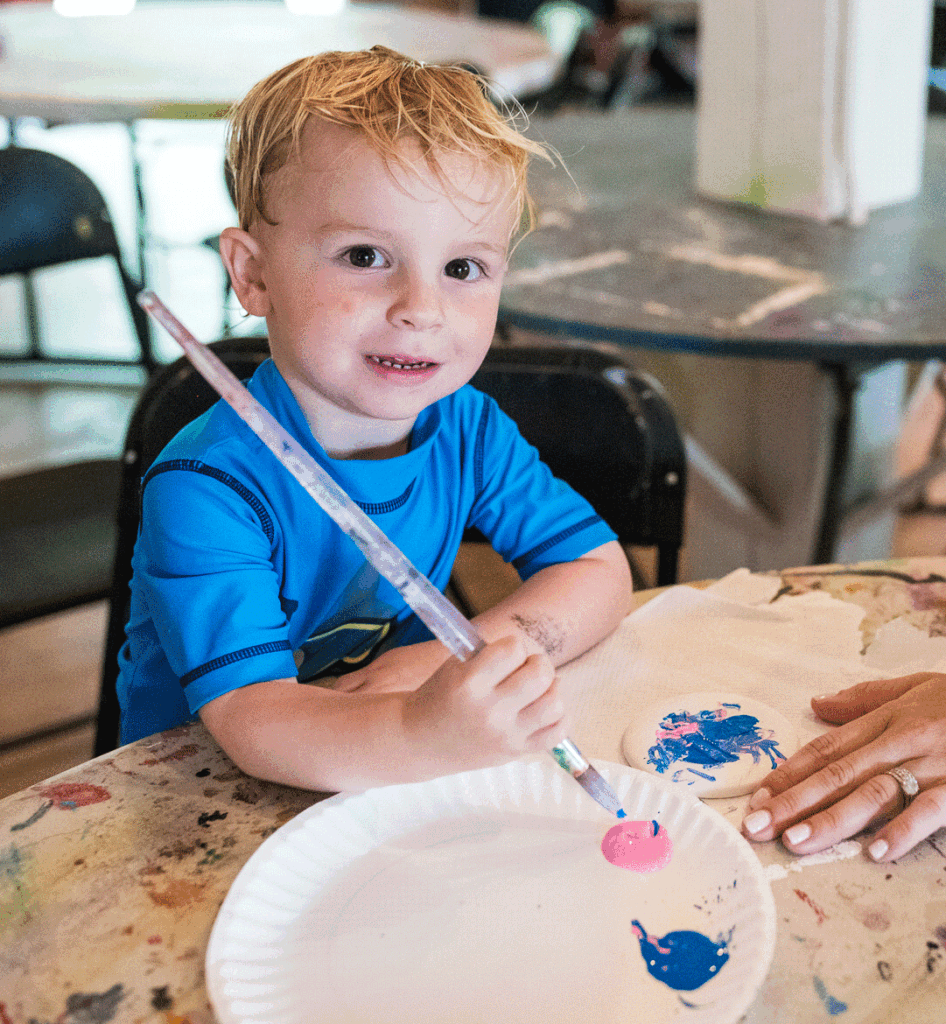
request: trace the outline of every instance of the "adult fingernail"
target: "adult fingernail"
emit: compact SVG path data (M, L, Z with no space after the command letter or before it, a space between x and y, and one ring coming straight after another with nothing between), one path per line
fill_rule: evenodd
M878 839L868 846L868 853L875 861L879 861L887 852L889 848L888 843L882 839Z
M749 833L754 835L766 827L771 823L771 814L766 810L758 810L746 816L743 821L743 826Z
M754 810L762 804L768 801L771 797L771 793L766 787L762 787L753 794L748 803L749 810Z
M792 845L796 845L805 841L811 836L812 832L811 826L807 823L799 823L786 830L783 837Z

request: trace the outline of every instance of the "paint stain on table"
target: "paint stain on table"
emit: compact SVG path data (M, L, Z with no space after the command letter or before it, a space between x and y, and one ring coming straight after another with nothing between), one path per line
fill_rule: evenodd
M34 792L47 800L32 815L10 827L10 831L21 831L28 828L40 820L50 809L73 810L105 801L111 799L111 793L103 787L88 783L59 783L51 785L34 787Z
M89 783L59 783L51 785L35 787L36 791L42 796L51 801L57 808L66 810L79 808L111 799L111 793L103 787Z
M832 996L828 991L822 979L814 975L813 980L815 991L829 1015L834 1016L841 1014L847 1011L848 1005Z
M794 891L797 896L812 909L816 916L817 923L820 925L827 919L827 915L821 907L804 891L796 888Z
M187 906L199 899L206 887L205 883L198 883L183 879L172 880L165 888L159 890L151 886L146 887L149 897L156 905L171 909L175 909Z

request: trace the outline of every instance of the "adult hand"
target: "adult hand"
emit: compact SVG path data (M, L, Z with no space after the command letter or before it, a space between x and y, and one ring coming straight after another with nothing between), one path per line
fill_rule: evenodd
M886 821L867 848L875 861L895 860L946 823L946 674L925 672L898 678L862 683L833 695L814 699L811 705L820 718L840 726L812 741L765 778L751 800L742 826L749 838L762 842L781 834L783 842L791 852L806 854L820 851L877 823ZM898 766L906 769L918 780L919 794L909 803L896 779L885 772Z
M517 756L549 749L567 733L565 711L554 668L547 655L530 653L526 640L518 636L509 636L488 644L465 663L451 658L414 692L405 696L403 727L419 759L432 759L440 773L503 763Z

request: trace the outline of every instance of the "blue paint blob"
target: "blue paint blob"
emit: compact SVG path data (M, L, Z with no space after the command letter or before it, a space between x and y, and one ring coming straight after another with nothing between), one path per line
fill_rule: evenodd
M649 935L639 921L633 920L632 928L640 944L640 949L649 974L672 989L691 991L699 987L715 976L728 960L727 941L714 942L706 936L694 931L684 930L671 932L661 938Z
M824 983L820 977L813 976L813 982L815 990L825 1007L830 1016L835 1016L841 1014L847 1011L848 1005L842 1001L838 1000L829 994Z
M657 743L649 749L647 761L663 774L673 763L682 762L712 769L726 763L736 762L744 754L751 755L754 763L758 763L763 755L767 756L773 769L777 766L777 760L784 760L785 756L778 748L778 741L772 737L760 735L758 717L746 714L732 714L740 705L722 704L716 708L692 712L671 712L662 719L657 731ZM704 778L715 780L714 776L688 769Z
M617 811L616 817L619 819L627 818L627 815L623 808L622 808Z

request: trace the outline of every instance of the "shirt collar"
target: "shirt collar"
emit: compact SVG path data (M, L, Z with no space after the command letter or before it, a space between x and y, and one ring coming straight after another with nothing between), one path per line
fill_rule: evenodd
M427 462L440 427L442 414L439 401L421 411L412 429L408 452L403 455L381 460L332 459L314 437L302 410L285 380L272 360L268 359L259 367L248 384L249 391L345 490L353 500L361 504L377 504L396 503L413 483Z

